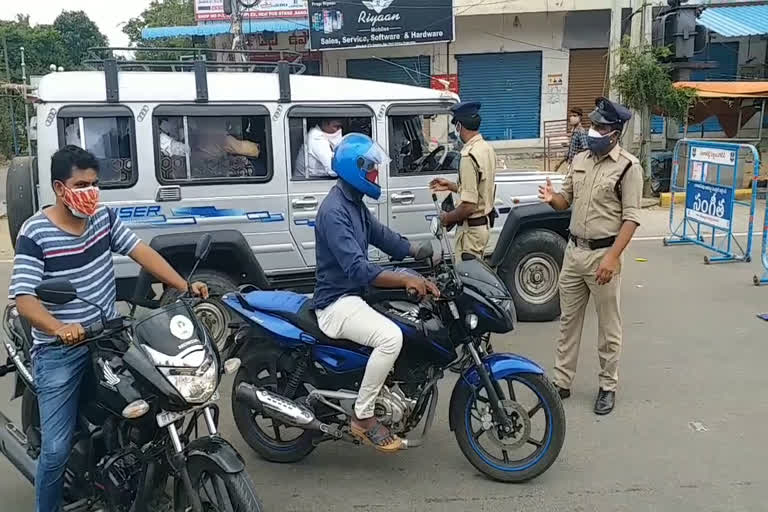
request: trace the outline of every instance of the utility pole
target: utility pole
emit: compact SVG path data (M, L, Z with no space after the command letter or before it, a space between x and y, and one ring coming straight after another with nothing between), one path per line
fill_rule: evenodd
M621 64L620 53L622 30L622 9L624 2L621 0L614 0L611 15L610 37L609 48L609 81L610 85L609 92L610 99L614 101L618 100L618 93L612 85L612 77L619 72Z
M651 117L650 106L646 105L642 110L641 152L642 162L644 169L645 183L649 186L651 173L651 153L652 149L651 132ZM652 24L652 6L650 0L640 0L644 3L640 7L642 11L639 16L641 17L641 44L644 48L651 44Z
M244 50L244 45L242 37L242 14L239 0L225 0L225 2L231 2L231 32L233 37L231 50Z
M26 89L27 83L25 57L25 49L22 45L20 48L22 78L22 86L23 84L22 92L25 114L25 127L27 142L27 152L28 156L32 156L29 109L26 96L27 92Z

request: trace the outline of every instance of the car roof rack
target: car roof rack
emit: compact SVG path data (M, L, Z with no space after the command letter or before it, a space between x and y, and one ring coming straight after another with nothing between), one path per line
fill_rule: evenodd
M117 75L119 71L152 71L193 72L195 76L196 92L196 102L208 102L207 74L210 71L277 73L279 78L280 102L287 103L291 102L290 74L303 74L306 70L306 66L302 61L302 54L288 50L269 51L213 49L209 48L161 47L93 47L88 49L88 57L82 63L90 68L104 71L105 77L107 102L119 103L119 89ZM132 58L116 56L114 52L132 52ZM277 60L258 60L271 53ZM164 59L152 59L153 54L163 54Z

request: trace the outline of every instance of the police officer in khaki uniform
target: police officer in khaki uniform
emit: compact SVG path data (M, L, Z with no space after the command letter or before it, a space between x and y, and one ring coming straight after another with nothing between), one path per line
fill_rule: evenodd
M589 150L576 155L559 193L554 192L551 182L540 188L539 197L558 211L571 207L570 238L565 254L559 282L561 309L560 330L554 372L554 382L562 398L568 398L576 369L585 312L590 295L594 297L598 319L598 349L600 366L599 389L594 412L602 416L613 411L618 377L618 365L622 343L622 327L620 307L620 274L624 251L638 226L643 183L643 173L638 159L619 146L619 140L626 122L632 118L629 110L604 98L597 98L595 110L589 116L593 124L588 135Z
M436 178L430 184L432 191L449 191L457 193L460 199L459 205L453 211L441 213L441 220L445 226L458 225L455 243L455 254L459 256L465 253L473 255L477 258L483 258L488 241L490 228L494 218L496 154L494 150L483 138L479 131L481 119L478 113L482 104L475 102L465 102L454 105L451 109L453 113L452 122L459 137L464 144L461 153L458 184L443 178Z

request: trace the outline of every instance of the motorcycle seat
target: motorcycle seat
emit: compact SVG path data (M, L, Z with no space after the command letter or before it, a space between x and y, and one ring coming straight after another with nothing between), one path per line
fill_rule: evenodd
M366 347L348 340L334 339L325 335L319 327L311 299L303 295L288 291L254 291L244 295L245 300L252 308L281 317L307 333L316 339L318 343L357 351L365 351Z

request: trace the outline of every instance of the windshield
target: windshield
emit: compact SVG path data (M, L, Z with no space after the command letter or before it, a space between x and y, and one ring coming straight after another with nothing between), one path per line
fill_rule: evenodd
M445 147L449 150L455 150L455 139L450 121L452 117L449 112L442 111L438 113L410 115L399 115L391 116L391 139L390 156L397 171L404 172L418 170L413 167L422 159L441 146Z

